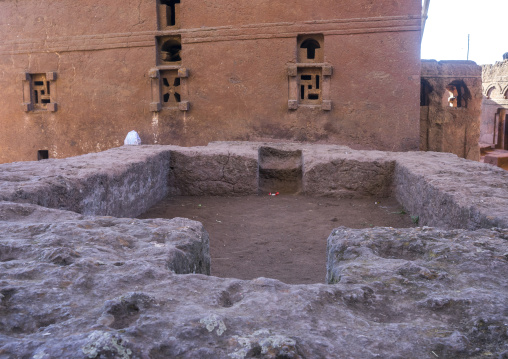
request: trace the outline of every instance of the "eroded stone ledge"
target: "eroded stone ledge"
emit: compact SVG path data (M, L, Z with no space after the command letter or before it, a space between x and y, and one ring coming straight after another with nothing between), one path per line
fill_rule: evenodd
M120 217L138 216L168 194L187 195L247 195L259 192L259 157L261 148L273 148L283 151L298 151L301 155L301 170L300 193L317 196L345 197L386 196L394 195L411 214L419 217L421 224L449 228L474 228L508 227L508 172L483 164L458 158L450 154L427 152L410 152L402 153L371 151L356 151L344 146L325 145L224 142L217 142L204 147L185 148L173 146L125 146L100 153L59 160L51 160L40 162L24 162L0 165L0 200L31 203L53 208L69 210L89 215L110 215Z
M348 357L361 358L504 357L508 355L507 313L508 301L508 207L507 174L501 170L445 154L354 151L344 146L250 143L213 143L206 147L186 148L167 146L125 147L70 159L0 165L0 357L139 358L321 358ZM154 220L87 216L103 214L127 216L141 212L169 193L184 194L242 195L258 192L259 148L263 146L301 153L302 193L342 197L395 195L411 214L419 215L421 222L448 228L505 227L501 229L466 230L373 228L364 230L334 229L328 241L328 281L334 284L290 285L264 277L249 281L210 277L208 237L200 223L184 219Z

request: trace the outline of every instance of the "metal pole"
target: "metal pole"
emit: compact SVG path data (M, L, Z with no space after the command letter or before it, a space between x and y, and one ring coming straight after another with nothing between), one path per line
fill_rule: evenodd
M470 43L470 34L468 34L468 43L467 56L467 60L469 60Z

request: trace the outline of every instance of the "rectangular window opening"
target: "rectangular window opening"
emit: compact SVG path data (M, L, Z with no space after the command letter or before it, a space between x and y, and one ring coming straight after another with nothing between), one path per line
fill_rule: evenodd
M301 99L304 100L305 98L305 87L303 84L301 87Z
M49 159L49 151L47 150L38 150L37 155L37 157L38 161L42 160Z
M312 78L312 76L310 75L301 75L301 80L311 80Z
M308 97L309 100L319 100L319 95L317 94L309 94Z
M316 75L316 89L319 89L320 87L320 76L318 75Z

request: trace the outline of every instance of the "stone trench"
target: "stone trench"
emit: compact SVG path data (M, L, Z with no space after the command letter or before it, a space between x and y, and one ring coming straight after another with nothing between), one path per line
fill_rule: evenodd
M216 142L204 147L185 148L173 146L127 146L72 158L5 164L0 166L0 358L273 358L508 358L508 171L443 153L356 151L344 146L291 144ZM405 229L375 227L367 229L331 228L327 249L327 284L291 285L266 277L247 281L210 276L209 236L201 223L187 219L133 219L168 195L251 195L274 183L305 195L335 197L394 196L412 215L419 216L421 227Z

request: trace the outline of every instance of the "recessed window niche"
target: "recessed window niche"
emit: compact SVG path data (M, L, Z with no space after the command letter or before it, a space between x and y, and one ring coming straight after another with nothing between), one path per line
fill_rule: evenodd
M182 47L181 40L181 36L166 36L162 37L157 37L157 45L158 50L157 59L159 65L170 64L180 64L182 59L181 58L181 53Z
M150 105L150 111L154 112L158 112L164 109L177 109L181 111L188 111L190 107L189 102L184 100L187 94L187 85L186 81L189 75L189 73L187 69L176 66L160 66L160 67L149 70L149 77L151 78L152 98Z
M321 34L313 34L311 35L299 35L297 39L298 57L298 63L324 63L324 36Z
M57 77L56 72L50 72L46 73L22 73L23 93L23 107L26 112L31 111L48 111L53 112L57 110L57 105L55 102L55 82Z
M308 35L299 35L297 38L297 63L287 63L287 71L289 83L289 89L288 110L297 110L300 106L313 107L319 106L322 110L327 111L332 110L332 104L330 98L330 83L333 70L331 66L324 62L324 36L321 34L312 34Z

